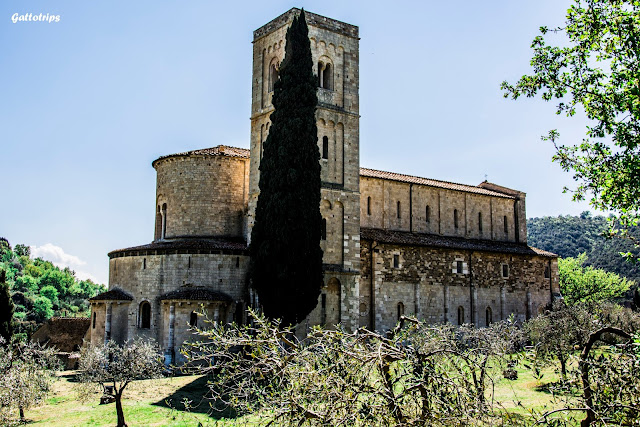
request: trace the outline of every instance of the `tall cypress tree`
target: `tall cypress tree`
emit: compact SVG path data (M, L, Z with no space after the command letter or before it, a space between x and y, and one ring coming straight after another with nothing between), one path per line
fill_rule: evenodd
M9 289L9 285L6 282L6 273L4 270L0 270L0 335L5 339L6 343L10 343L13 333L13 329L12 320L14 308Z
M264 144L263 157L260 166L259 193L250 247L251 261L250 273L252 285L257 292L264 314L271 318L281 318L284 324L295 324L303 320L316 306L322 283L322 251L320 247L322 217L319 210L321 181L320 174L320 156L317 144L317 130L315 112L317 103L316 80L312 70L313 63L304 9L295 19L286 34L285 56L280 66L279 79L274 86L273 102L274 110L270 117L271 123L269 134Z

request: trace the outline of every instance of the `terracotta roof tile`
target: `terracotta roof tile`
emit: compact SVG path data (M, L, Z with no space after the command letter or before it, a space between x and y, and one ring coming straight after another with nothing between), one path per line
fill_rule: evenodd
M219 145L214 147L194 150L166 155L160 157L152 162L152 166L158 161L163 159L175 157L190 156L214 156L235 157L248 159L250 156L250 150L242 148L227 146L223 145Z
M361 228L361 240L371 240L386 243L402 245L434 247L452 249L494 252L549 257L557 257L556 254L531 247L521 243L496 241L444 236L439 235L390 230L367 228Z
M437 180L390 172L382 171L360 167L360 177L376 178L416 184L417 184L446 189L466 192L497 197L513 199L513 196L498 192L479 187Z
M248 248L246 243L242 238L222 237L214 238L184 238L173 240L156 241L148 244L111 251L108 255L110 258L128 253L155 251L161 253L176 251L186 251L191 252L217 250L245 251Z
M124 301L129 301L134 300L132 296L122 290L117 288L114 288L110 290L97 295L89 299L89 301L117 300Z

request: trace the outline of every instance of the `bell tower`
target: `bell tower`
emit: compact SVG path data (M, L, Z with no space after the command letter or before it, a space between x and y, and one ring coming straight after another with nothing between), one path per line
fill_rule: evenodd
M322 182L320 207L324 225L322 242L325 287L317 308L309 317L311 323L341 323L350 328L357 328L359 312L360 225L359 162L359 42L358 27L305 11L315 72L318 77L318 106L316 111ZM269 132L272 103L273 85L278 76L279 65L285 54L286 32L294 17L300 14L300 9L293 8L254 31L253 50L249 199L245 235L249 242L259 190L259 167L262 156L262 146Z

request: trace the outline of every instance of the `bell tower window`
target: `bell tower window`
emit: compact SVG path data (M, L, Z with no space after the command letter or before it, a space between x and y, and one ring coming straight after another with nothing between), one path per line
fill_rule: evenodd
M274 58L271 63L269 67L268 76L268 91L273 93L275 84L279 77L279 74L277 64L277 60Z
M319 61L318 64L318 87L329 90L333 90L333 68L332 63Z
M322 150L322 159L328 159L329 157L329 152L328 154L329 148L329 144L328 137L326 136L323 137Z

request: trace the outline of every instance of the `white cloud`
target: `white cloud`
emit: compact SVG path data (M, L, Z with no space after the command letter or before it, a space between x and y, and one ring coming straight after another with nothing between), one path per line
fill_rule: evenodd
M68 267L75 272L77 277L81 280L89 279L97 283L101 283L98 279L90 273L77 269L88 264L75 255L67 254L62 248L51 243L46 243L45 245L39 246L31 246L31 254L32 258L41 258L48 261L61 268Z

